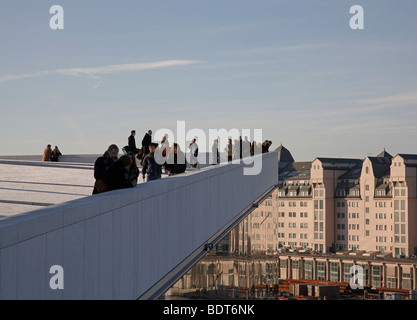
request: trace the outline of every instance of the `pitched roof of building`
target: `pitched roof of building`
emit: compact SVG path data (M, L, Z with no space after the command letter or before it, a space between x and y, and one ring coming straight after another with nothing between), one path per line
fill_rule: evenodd
M407 160L417 160L417 154L397 154L400 156L404 159Z
M278 162L293 162L295 161L290 152L290 151L281 144L277 149L274 150L278 152Z
M361 175L362 167L362 162L360 162L349 170L338 177L338 179L359 179Z
M385 149L375 157L390 158L390 159L393 158L393 156L387 152L386 151Z
M377 178L381 178L381 177L389 175L390 171L391 162L391 158L385 157L368 157L371 162L374 175Z
M279 163L279 180L298 179L306 180L311 178L310 177L311 161L307 162L299 162L287 163L286 165L283 163Z
M359 159L347 158L332 158L320 157L315 158L319 160L323 163L333 164L340 163L359 163L363 160Z

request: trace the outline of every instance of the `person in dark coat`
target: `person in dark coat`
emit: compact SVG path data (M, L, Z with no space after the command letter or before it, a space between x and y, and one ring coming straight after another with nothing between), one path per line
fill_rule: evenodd
M149 147L152 141L152 130L148 130L148 131L145 135L142 140L143 156L144 157L148 154L150 153Z
M52 151L50 158L50 161L57 162L59 161L59 156L63 155L62 154L57 146L56 145Z
M255 148L257 148L257 146L256 141L252 141L251 145L250 146L250 156L254 156L255 152L256 152Z
M242 159L243 155L243 141L241 136L239 136L239 158Z
M96 159L94 167L94 177L96 181L92 194L96 194L102 192L108 191L109 189L107 184L108 172L110 168L114 165L118 158L119 149L118 149L117 145L113 144L109 146L107 151L100 157Z
M225 150L227 154L228 162L231 162L233 158L233 148L232 139L229 138L228 141L228 143L225 149Z
M128 145L123 148L126 153L133 152L135 156L139 151L139 150L136 146L135 136L137 131L133 130L132 129L131 134L128 138Z
M125 175L125 179L127 183L131 183L134 188L137 184L137 180L139 175L139 168L137 167L135 154L132 152L128 152L127 156L129 156L131 163Z
M187 165L185 155L180 149L180 148L177 143L174 143L172 148L168 155L167 160L167 164L166 164L169 175L184 173Z
M142 177L145 182L145 175L147 175L147 180L148 182L153 180L160 179L161 178L162 170L161 166L155 159L155 151L159 144L155 143L151 143L149 146L149 150L150 152L143 158L142 163Z
M262 153L267 153L269 152L269 148L272 144L272 141L268 140L265 140L262 144Z
M131 158L127 155L123 155L110 167L107 180L108 184L109 190L115 190L120 189L129 188L133 187L132 182L126 181L126 174L127 174L131 164Z
M246 135L242 143L242 150L241 150L243 158L249 157L250 155L251 144Z

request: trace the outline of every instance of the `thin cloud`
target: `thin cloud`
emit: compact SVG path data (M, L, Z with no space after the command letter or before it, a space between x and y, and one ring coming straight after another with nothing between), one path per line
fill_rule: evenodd
M56 74L97 79L101 79L102 75L112 74L116 73L138 71L171 67L178 66L184 66L198 63L198 61L188 60L166 60L156 62L144 63L122 64L88 68L74 68L58 69L50 71L40 71L35 73L19 75L12 75L14 74L0 76L0 82L4 82L27 78L39 77L52 74Z
M331 116L344 114L349 115L360 114L372 112L379 111L386 109L398 107L404 107L412 105L417 105L417 92L411 92L384 97L350 100L349 105L343 110L339 108L338 109L325 112L323 115L327 116Z
M396 95L385 97L378 98L364 99L353 100L352 102L356 103L363 106L367 106L379 108L383 108L401 105L413 104L417 104L417 92L412 92L414 93L409 93Z

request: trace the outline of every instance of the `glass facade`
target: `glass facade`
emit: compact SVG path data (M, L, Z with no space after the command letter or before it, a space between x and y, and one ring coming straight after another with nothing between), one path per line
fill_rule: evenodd
M169 290L169 296L188 299L225 298L245 299L249 298L264 299L267 295L277 297L278 292L290 293L289 280L306 281L310 280L314 283L330 281L334 282L349 283L352 277L351 270L354 259L363 271L363 284L375 288L381 287L409 289L413 288L413 267L400 268L401 280L397 280L397 271L393 272L391 267L389 275L386 266L384 270L382 265L374 264L376 259L362 257L354 258L342 257L335 262L335 255L304 252L296 252L297 246L291 251L288 243L283 243L279 252L278 240L280 232L286 232L287 228L280 229L280 221L270 214L266 216L259 210L246 217L241 224L237 226L192 268ZM317 210L314 223L310 228L317 232L318 239L323 227L323 215ZM402 213L392 217L399 220L399 226L397 231L402 232L401 225ZM316 243L316 250L322 252L321 243ZM320 200L316 206L321 207ZM403 253L399 247L398 254ZM384 275L386 280L385 285L383 281Z

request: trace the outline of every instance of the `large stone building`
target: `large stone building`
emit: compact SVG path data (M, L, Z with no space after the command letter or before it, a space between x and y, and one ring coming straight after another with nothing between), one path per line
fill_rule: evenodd
M417 164L417 155L399 154L393 157L385 151L374 157L369 156L364 159L334 158L319 157L310 162L295 162L290 152L282 145L278 148L279 186L266 201L240 224L230 235L230 250L250 254L254 252L274 253L286 248L301 250L311 249L317 252L324 253L350 250L354 252L381 253L395 257L409 257L417 254L417 180L416 176Z

